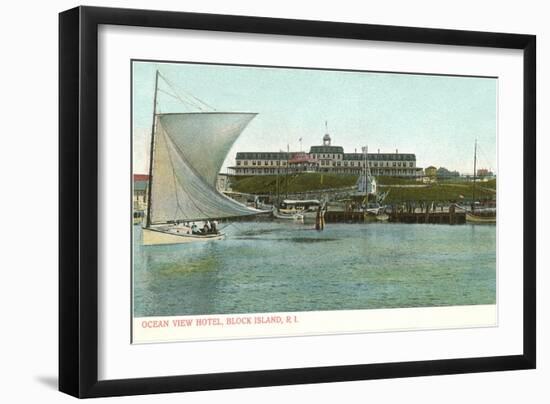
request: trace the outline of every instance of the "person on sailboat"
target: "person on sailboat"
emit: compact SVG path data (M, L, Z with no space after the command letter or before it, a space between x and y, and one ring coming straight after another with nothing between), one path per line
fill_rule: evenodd
M211 223L211 231L212 233L216 233L218 232L217 227L218 222L215 220L214 219Z
M196 234L200 232L198 232L198 227L195 222L193 222L191 228L192 234Z
M204 234L208 234L210 231L210 226L209 221L205 221L202 231Z

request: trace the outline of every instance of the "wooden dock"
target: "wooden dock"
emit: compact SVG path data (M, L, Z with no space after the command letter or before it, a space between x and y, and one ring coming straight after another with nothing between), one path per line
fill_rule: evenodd
M420 213L398 212L389 214L389 221L396 223L417 223L440 224L466 224L465 212L436 212L426 213L424 212Z
M452 213L446 212L418 213L397 212L388 214L389 218L388 221L394 223L416 223L439 224L466 224L465 213L463 212L458 212ZM354 223L377 222L376 218L373 216L368 216L361 212L329 211L325 213L325 223Z
M361 223L365 222L365 213L356 211L327 211L324 216L325 222L328 223Z

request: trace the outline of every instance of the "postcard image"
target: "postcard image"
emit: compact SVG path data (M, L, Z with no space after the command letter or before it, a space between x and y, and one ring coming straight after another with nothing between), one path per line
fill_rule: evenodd
M132 216L132 343L315 335L497 326L497 100L498 78L417 73L337 70L332 69L132 60Z

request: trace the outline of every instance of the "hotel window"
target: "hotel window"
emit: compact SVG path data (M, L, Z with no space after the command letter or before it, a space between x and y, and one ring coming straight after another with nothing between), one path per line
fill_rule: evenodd
M237 161L237 166L240 166L241 165L241 161Z
M413 167L413 162L410 162L409 165L409 167Z

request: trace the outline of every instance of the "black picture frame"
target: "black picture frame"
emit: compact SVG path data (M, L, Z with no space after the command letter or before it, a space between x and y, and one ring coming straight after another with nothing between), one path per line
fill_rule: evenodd
M59 289L59 390L77 397L97 397L313 383L525 369L534 369L536 364L536 120L536 37L532 35L481 32L268 18L142 10L87 7L78 7L59 14ZM99 381L98 376L98 30L99 24L165 28L203 30L381 41L519 49L523 51L523 170L524 175L523 198L525 208L523 212L523 355L490 357L289 369Z

